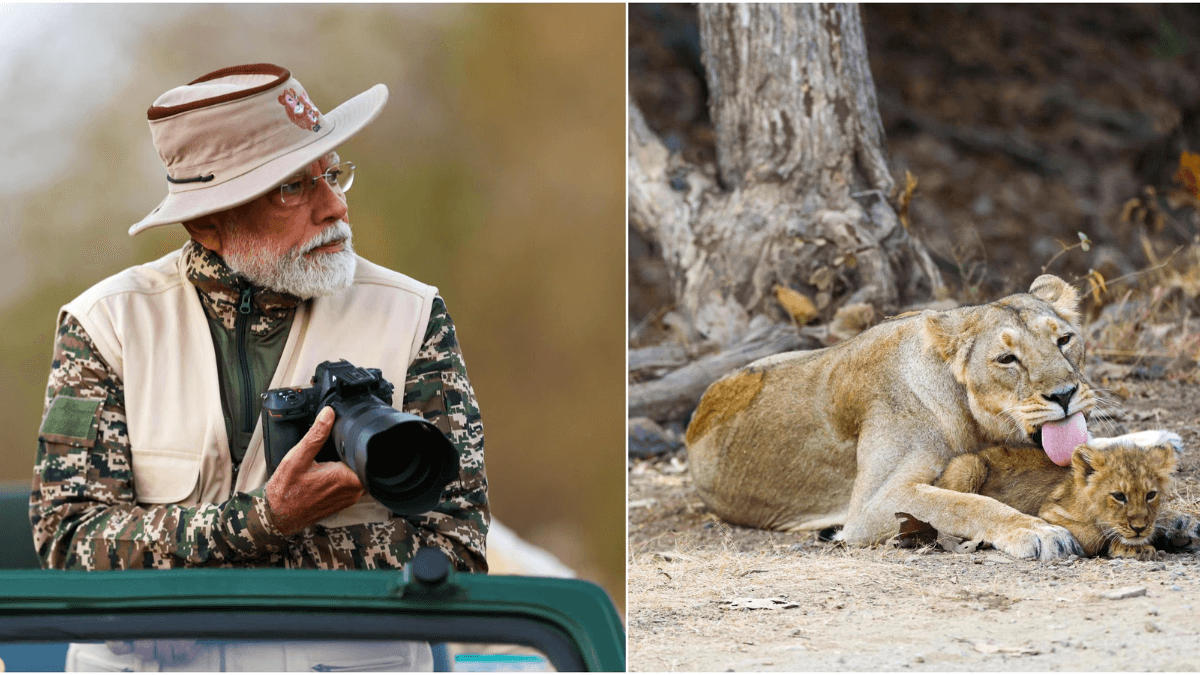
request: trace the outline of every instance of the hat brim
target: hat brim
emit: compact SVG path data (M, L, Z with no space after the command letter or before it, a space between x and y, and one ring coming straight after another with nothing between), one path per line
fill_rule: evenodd
M239 176L209 188L169 194L147 216L130 227L128 232L132 236L153 227L183 222L236 207L251 201L277 187L283 180L337 148L378 116L388 98L388 90L385 84L378 84L357 95L322 117L331 130L310 144L289 151Z

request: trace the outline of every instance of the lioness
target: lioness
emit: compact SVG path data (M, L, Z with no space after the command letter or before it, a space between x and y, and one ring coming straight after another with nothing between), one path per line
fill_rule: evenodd
M1072 449L1087 440L1086 419L1097 399L1081 371L1084 349L1078 326L1078 291L1053 274L1035 278L1027 294L1014 294L989 304L907 315L876 326L843 343L823 349L785 353L758 360L713 383L703 395L686 433L690 470L703 501L721 517L733 523L772 529L819 529L844 524L839 538L854 545L882 542L898 532L897 512L905 512L941 531L968 539L985 540L1010 556L1048 559L1082 551L1068 531L981 495L956 492L931 486L951 457L993 444L1038 443L1059 466L1069 463Z

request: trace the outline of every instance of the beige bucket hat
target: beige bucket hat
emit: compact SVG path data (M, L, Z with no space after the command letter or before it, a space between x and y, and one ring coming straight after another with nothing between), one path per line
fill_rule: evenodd
M388 87L379 83L324 115L316 108L299 82L284 68L271 64L248 64L217 70L158 96L147 113L153 143L166 170L168 195L144 218L129 228L130 236L152 227L182 222L244 204L273 189L291 175L336 148L377 117L388 97Z

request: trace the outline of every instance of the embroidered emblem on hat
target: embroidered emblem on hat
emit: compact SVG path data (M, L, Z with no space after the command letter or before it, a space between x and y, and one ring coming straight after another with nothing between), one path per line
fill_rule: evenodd
M319 131L320 127L319 120L320 112L303 91L298 94L293 88L289 88L279 95L278 100L285 109L290 120L301 128L315 132Z

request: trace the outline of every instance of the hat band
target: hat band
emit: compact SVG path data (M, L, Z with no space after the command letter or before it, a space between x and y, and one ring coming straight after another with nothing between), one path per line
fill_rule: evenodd
M199 182L205 183L211 181L215 178L215 175L210 173L206 176L199 176L191 178L179 179L172 178L169 174L166 177L169 183L177 184L181 184Z
M274 80L255 87L240 91L172 106L151 106L147 112L148 120L153 121L172 116L180 113L241 99L266 91L287 81L292 76L287 69L271 64L251 64L249 65L231 67L212 72L188 83L192 85L226 76L242 74L262 74L275 76Z

